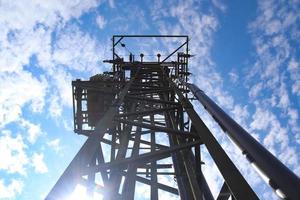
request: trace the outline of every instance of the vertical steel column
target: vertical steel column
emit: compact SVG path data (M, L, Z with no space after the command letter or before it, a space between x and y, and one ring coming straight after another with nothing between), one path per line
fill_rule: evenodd
M112 55L113 53L112 58L114 61L115 59L115 36L113 36L112 39ZM113 63L113 72L116 72L115 65L115 63Z
M156 161L153 161L151 164L151 185L152 183L151 190L151 200L158 200L158 188L156 187L157 179L157 166ZM150 138L151 144L151 152L154 152L156 150L155 131L151 131L150 135L151 139ZM153 113L150 117L151 125L155 125L154 122L154 117Z
M189 185L191 190L190 196L191 194L190 199L200 200L203 199L203 195L200 186L197 181L197 178L195 170L187 158L188 152L190 150L185 150L178 152L180 157L181 157L183 165L183 170L182 170L180 175L182 175L185 177L182 177L188 181L186 181ZM171 112L170 111L165 113L165 115L167 127L170 127L174 129L178 129L180 121L176 124L175 116L175 112L173 111L171 116ZM178 145L184 143L185 143L185 141L177 136L173 136L172 141L174 145ZM166 75L163 70L162 73L163 77L164 76L163 80L166 80ZM168 100L168 97L169 96L165 95L163 96L164 100ZM168 86L168 82L163 83L166 84L163 86ZM182 125L183 121L181 121L181 127L183 127ZM187 185L183 186L187 188ZM183 120L182 116L181 119Z
M137 168L137 164L135 163L131 164L128 167L127 173L122 193L123 195L123 199L128 200L134 199L135 189L136 178ZM131 158L136 157L139 155L139 151L141 136L141 127L137 127L136 129L133 148ZM140 118L137 120L140 122L143 120Z

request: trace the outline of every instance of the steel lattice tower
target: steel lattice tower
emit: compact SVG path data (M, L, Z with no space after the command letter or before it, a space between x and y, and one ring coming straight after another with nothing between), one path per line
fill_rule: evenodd
M201 147L206 148L225 180L217 198L218 200L233 199L253 200L258 198L250 186L194 109L189 97L194 96L212 116L222 129L239 148L252 165L259 171L281 199L300 199L300 179L286 167L254 139L207 96L204 92L188 82L188 77L190 73L188 69L189 49L189 36L159 35L116 35L112 37L113 59L104 61L112 64L112 71L93 76L87 81L77 80L72 82L73 91L74 127L76 133L86 135L87 140L47 196L47 200L66 199L78 184L82 185L86 188L86 192L92 200L95 193L101 193L105 199L134 199L137 183L148 185L150 189L149 198L153 200L159 199L159 192L162 191L177 195L183 200L198 199L214 199L201 169ZM133 38L177 38L183 43L169 55L163 58L159 53L153 62L143 61L144 54L140 55L139 61L135 60L134 55L130 54L130 59L126 61L118 55L115 49L117 45L125 47L121 40ZM159 181L162 176L176 184L164 184ZM177 60L169 61L173 56L177 56ZM168 142L161 142L162 137L166 138Z

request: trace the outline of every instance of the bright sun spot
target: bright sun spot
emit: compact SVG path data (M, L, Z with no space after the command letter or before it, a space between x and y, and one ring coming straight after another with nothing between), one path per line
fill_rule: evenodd
M94 197L89 197L86 193L86 187L82 186L83 185L78 184L75 188L71 195L65 200L97 200L95 199L100 200L104 199L102 198L104 197L100 194L95 192L93 196Z

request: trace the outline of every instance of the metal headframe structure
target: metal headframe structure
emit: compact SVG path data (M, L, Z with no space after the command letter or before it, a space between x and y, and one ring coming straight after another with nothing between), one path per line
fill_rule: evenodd
M213 200L213 196L201 168L204 163L201 158L201 149L206 148L223 178L224 182L216 199L221 200L232 199L253 200L258 198L241 173L194 109L190 101L192 96L198 100L229 137L231 141L237 145L248 160L281 199L291 199L295 200L300 198L300 179L267 150L194 84L188 83L190 73L188 68L189 50L189 38L185 35L115 35L112 39L112 60L104 60L112 65L112 71L92 76L88 81L78 80L72 82L73 93L74 129L76 133L86 135L88 138L47 196L46 200L58 200L67 199L78 185L84 186L89 199L96 199L96 194L101 194L104 199L131 199L138 198L138 188L142 186L148 188L148 199L156 200L166 192L183 200L200 199ZM175 39L181 44L166 56L158 54L153 61L144 61L144 54L140 53L138 61L131 52L128 60L118 54L118 49L126 47L124 40L135 38L141 40L145 38Z

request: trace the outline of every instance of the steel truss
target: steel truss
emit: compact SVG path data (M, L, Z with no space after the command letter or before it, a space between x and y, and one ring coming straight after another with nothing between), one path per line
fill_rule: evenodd
M105 61L112 64L112 72L108 72L103 75L94 76L88 81L77 80L72 82L73 89L74 119L75 133L87 135L87 140L54 186L46 198L47 200L66 199L72 193L78 184L83 185L91 199L98 193L102 194L105 199L134 199L138 194L138 185L142 184L149 188L149 199L156 200L163 193L169 193L175 195L184 200L197 199L214 199L202 171L201 148L206 148L214 161L224 179L223 185L217 198L218 200L233 199L259 199L255 193L194 109L187 95L192 92L213 116L225 132L229 134L243 151L247 158L251 158L251 163L257 163L261 170L267 174L274 190L280 190L286 198L295 199L299 197L299 178L291 172L273 156L271 160L276 167L270 170L264 160L269 160L271 154L258 143L253 144L253 138L245 131L235 129L232 135L232 119L228 116L201 91L191 84L187 83L189 74L188 67L188 44L189 40L187 36L176 36L138 35L134 36L118 35L113 37L113 59ZM167 57L161 58L158 54L158 60L151 62L143 62L143 54L140 61L130 60L126 61L117 54L117 46L122 45L123 38L168 37L183 39L183 43ZM288 177L291 182L296 188L282 184L281 174L274 178L278 163L279 171ZM171 62L167 61L177 53L177 60ZM264 157L259 157L256 153L265 153ZM126 72L130 71L130 76L126 77ZM177 52L184 48L186 52ZM238 135L237 131L241 131L242 136ZM251 151L254 147L258 151ZM161 181L166 179L168 183Z

